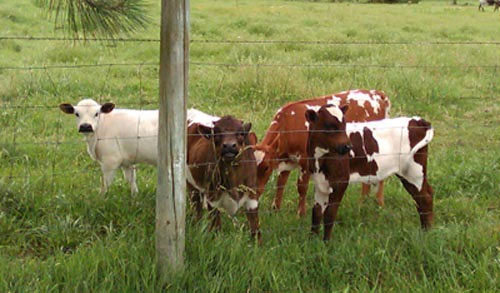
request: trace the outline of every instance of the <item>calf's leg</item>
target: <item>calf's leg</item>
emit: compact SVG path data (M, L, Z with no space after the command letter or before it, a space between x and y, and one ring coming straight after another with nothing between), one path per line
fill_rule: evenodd
M102 165L101 170L102 168L103 178L103 182L101 189L101 194L105 194L112 183L113 182L116 169L116 168L109 167L105 165Z
M136 170L135 166L130 166L128 167L122 167L122 170L127 181L129 182L131 190L131 194L133 195L138 193L138 189L136 181Z
M210 227L210 230L220 230L221 226L221 224L220 213L218 209L214 208L209 204L208 205L208 210L210 214L212 217L212 223Z
M258 201L255 199L249 199L246 203L245 205L246 209L246 214L250 229L252 238L255 239L256 236L258 241L260 244L261 242L261 233L259 229L258 205Z
M419 214L421 224L422 228L427 229L431 227L433 222L433 192L431 187L425 178L421 191L416 187L405 179L400 177L401 182L405 188L412 196L416 203L416 207Z
M331 236L331 232L335 221L340 204L346 189L348 185L347 183L336 183L334 189L334 191L329 195L328 204L325 210L324 215L324 236L323 240L328 241Z
M361 202L364 202L369 196L371 187L370 184L362 183L361 198Z
M188 182L188 190L190 198L195 210L195 218L197 222L201 219L203 210L203 200L201 192L199 191L190 184Z
M378 205L381 207L385 206L384 205L384 181L380 181L378 184L378 187L376 195Z
M310 177L310 173L307 170L307 168L301 168L299 178L298 176L297 183L297 187L299 195L299 203L297 211L297 214L301 217L305 216L306 212L306 204L308 185Z
M433 222L433 191L427 180L427 172L426 168L427 158L427 145L418 151L414 156L414 163L410 164L404 173L398 175L398 176L406 190L411 194L416 203L422 227L425 228L430 228ZM415 186L412 182L422 182L421 187Z
M282 171L278 176L277 185L276 196L272 204L272 208L278 210L281 208L282 199L284 190L284 188L288 179L290 172L291 171Z

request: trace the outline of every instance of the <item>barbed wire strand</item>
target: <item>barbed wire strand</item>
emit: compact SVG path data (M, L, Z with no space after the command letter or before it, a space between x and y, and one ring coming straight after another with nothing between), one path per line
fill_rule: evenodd
M355 64L333 63L297 63L293 64L289 63L239 63L217 62L208 62L194 61L189 64L195 66L220 67L262 67L273 68L271 67L282 68L298 67L307 68L373 68L398 69L435 69L456 68L469 69L473 68L492 69L498 68L499 64L468 64L446 65L412 64ZM64 69L87 68L110 67L108 66L123 67L150 66L159 66L159 64L155 62L142 62L138 63L106 63L84 64L63 64L49 65L27 66L0 66L0 70L41 70Z
M319 40L268 40L216 39L191 39L189 43L216 44L235 44L239 45L250 44L290 44L313 45L401 45L424 46L458 45L500 45L500 41L494 40L464 41L407 41L403 40L399 41L378 41L374 40L360 41ZM37 41L59 41L82 42L111 42L115 43L124 42L159 42L160 40L156 38L75 38L61 37L39 36L0 36L0 40Z

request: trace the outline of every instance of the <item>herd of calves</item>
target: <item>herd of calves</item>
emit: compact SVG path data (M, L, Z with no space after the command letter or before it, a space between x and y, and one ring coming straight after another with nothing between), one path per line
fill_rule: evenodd
M390 102L384 92L373 90L351 90L316 98L288 103L276 112L263 139L259 143L250 123L245 123L230 115L219 118L194 109L187 110L187 185L196 216L200 217L205 206L213 216L212 228L220 227L220 210L234 215L241 206L245 208L252 236L261 239L258 214L258 202L273 171L277 171L277 184L273 207L280 210L284 188L291 170L300 168L297 185L299 195L298 214L302 217L306 212L306 197L309 179L313 179L315 186L314 204L312 212L312 231L318 233L323 219L325 241L329 239L341 200L349 183L358 182L363 183L362 196L368 195L371 185L378 185L377 202L383 206L383 180L392 175L396 175L415 201L422 228L431 227L433 216L433 191L427 180L427 146L434 136L430 123L419 117L389 118ZM114 103L99 104L92 99L83 99L75 106L68 104L59 105L62 112L76 115L78 131L86 137L88 154L101 165L103 176L102 193L112 184L116 169L121 168L134 193L138 192L135 163L157 164L158 110L114 109Z

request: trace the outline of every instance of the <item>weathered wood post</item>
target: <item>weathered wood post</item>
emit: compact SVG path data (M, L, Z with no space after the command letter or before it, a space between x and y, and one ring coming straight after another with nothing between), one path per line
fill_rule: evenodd
M158 165L158 179L156 201L156 252L157 270L162 283L169 273L182 270L184 263L185 231L186 183L185 175L186 169L186 109L188 85L188 52L189 40L188 36L189 14L189 0L162 0L161 13L160 60L159 81L159 122L158 145L159 156Z

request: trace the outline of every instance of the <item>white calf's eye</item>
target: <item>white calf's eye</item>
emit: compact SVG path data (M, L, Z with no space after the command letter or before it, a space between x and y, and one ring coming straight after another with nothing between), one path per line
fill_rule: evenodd
M99 116L98 115L98 111L96 114L95 112L95 117Z
M75 113L76 117L79 117L79 114L77 113Z

